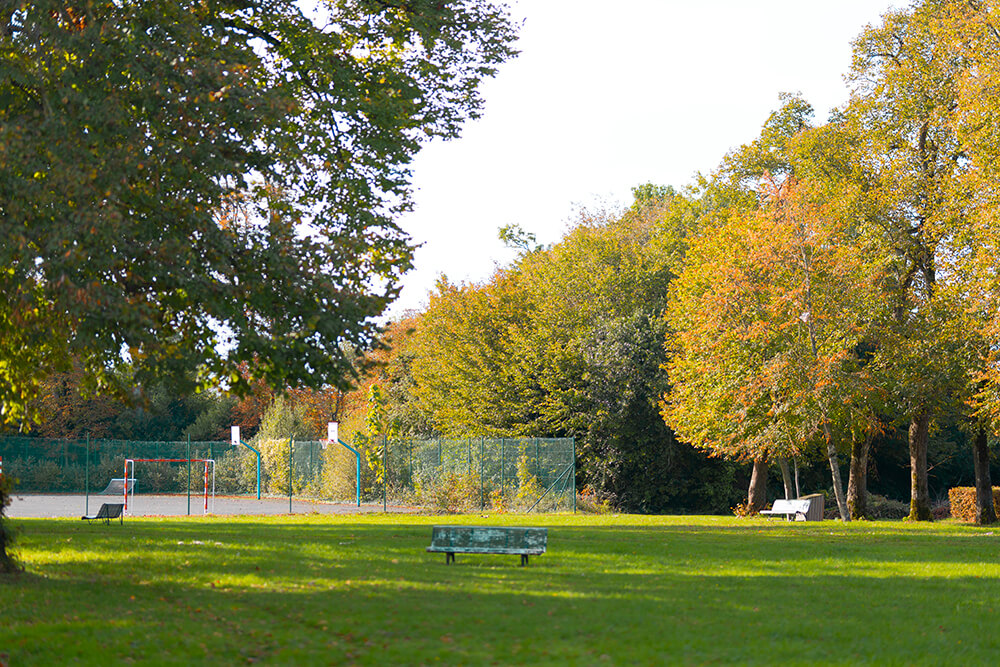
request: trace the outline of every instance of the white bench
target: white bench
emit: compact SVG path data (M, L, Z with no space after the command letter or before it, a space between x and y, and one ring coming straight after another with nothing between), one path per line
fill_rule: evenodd
M762 515L783 515L789 520L804 521L808 520L809 511L811 503L811 499L797 499L793 500L783 499L775 500L770 510L762 510L758 513Z

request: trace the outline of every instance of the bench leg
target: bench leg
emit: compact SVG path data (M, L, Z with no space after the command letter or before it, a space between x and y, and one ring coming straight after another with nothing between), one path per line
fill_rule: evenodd
M455 553L453 552L446 552L446 564L450 564L454 562L455 562Z
M521 561L520 566L526 566L528 563L528 555L526 554L521 554Z

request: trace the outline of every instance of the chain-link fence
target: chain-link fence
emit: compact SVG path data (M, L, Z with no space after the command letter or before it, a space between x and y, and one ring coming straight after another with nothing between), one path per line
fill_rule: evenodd
M199 493L203 488L202 467L192 459L214 460L214 489L220 495L263 495L399 505L404 504L443 511L490 509L497 511L571 511L575 509L575 442L569 438L357 439L351 446L323 441L268 440L237 446L227 442L159 442L116 440L74 440L8 437L0 439L0 453L5 473L19 480L18 491L25 493L101 494L114 480L124 478L125 459L145 459L129 470L136 494Z

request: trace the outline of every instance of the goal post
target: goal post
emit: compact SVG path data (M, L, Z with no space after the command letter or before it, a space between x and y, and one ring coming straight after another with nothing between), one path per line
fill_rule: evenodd
M211 510L214 511L215 491L215 459L193 458L126 458L124 466L124 478L127 480L135 480L135 463L139 462L158 463L203 463L204 471L204 494L203 513L207 515L210 511L209 499L211 498ZM124 513L129 515L130 499L131 495L131 503L134 507L134 490L135 484L124 484L123 495ZM211 485L209 481L209 473L211 469ZM130 467L132 475L129 475Z

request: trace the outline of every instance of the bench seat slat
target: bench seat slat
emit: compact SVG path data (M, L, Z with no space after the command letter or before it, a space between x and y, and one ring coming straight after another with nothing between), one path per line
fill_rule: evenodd
M505 554L516 555L520 554L539 555L545 553L545 549L531 548L486 548L451 546L430 546L425 549L429 552L449 553L473 553L496 554Z

